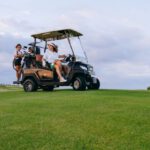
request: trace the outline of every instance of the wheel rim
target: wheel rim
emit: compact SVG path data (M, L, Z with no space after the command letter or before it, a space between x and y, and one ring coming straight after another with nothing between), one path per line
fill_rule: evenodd
M74 87L75 89L79 89L80 85L80 83L77 79L74 83Z
M32 89L32 83L31 82L27 82L25 85L25 87L27 91L31 91Z

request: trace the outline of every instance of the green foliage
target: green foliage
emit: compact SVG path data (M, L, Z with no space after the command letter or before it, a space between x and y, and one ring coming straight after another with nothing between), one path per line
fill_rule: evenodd
M57 90L53 92L42 92L42 91L31 93L26 93L22 91L0 92L0 150L76 150L150 150L150 93L147 91L131 91L103 90L93 91L77 92L70 90Z

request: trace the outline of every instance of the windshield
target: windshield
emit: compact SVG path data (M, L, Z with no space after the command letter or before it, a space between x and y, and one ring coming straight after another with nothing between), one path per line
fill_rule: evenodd
M83 49L81 41L77 38L71 38L71 43L75 54L76 58L77 61L81 61L87 63L86 53L85 55L84 50L85 49Z
M78 38L70 38L71 43L76 57L77 62L78 61L87 62L87 59L86 58L83 50L79 40ZM58 40L50 42L47 43L55 43L58 47L58 51L59 55L63 55L63 54L67 55L68 54L72 54L72 52L69 44L67 39L62 39L64 40ZM41 53L43 56L44 52L45 42L41 42L36 45L44 48L41 48Z

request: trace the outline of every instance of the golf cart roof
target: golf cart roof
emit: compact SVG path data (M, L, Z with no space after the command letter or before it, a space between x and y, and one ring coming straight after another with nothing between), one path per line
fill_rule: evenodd
M47 32L37 34L31 35L34 39L35 38L42 40L47 41L59 40L71 37L77 37L82 36L82 34L74 30L70 29L62 29L64 30L59 30Z

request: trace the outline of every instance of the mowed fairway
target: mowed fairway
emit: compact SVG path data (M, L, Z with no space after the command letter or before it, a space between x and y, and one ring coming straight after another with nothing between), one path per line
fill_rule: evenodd
M22 91L16 91L0 92L0 150L150 150L150 91L130 91L108 90L77 92L70 90L56 90L53 92L43 92L41 91L33 93L26 93Z

